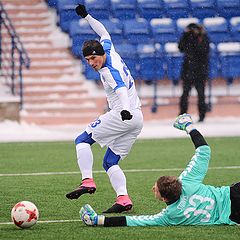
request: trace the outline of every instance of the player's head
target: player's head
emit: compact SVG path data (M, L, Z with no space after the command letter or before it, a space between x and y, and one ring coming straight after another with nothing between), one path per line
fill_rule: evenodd
M106 55L102 45L101 45L99 41L95 40L87 40L89 41L85 41L82 48L82 52L84 57L90 66L94 68L94 70L98 71L99 70L102 68L106 60Z
M154 193L156 198L162 201L167 202L175 202L180 196L182 192L182 185L178 178L174 176L161 176L157 181L153 187L152 189Z

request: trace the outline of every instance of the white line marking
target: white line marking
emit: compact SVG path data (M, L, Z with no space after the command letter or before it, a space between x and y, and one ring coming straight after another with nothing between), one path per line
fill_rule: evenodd
M31 173L12 173L0 174L0 177L4 177L19 176L36 176L55 175L71 175L80 174L80 172L78 171L76 172L49 172ZM132 169L124 170L125 173L130 173L147 172L155 172L174 171L181 171L185 169L181 168L167 168L165 169ZM240 166L223 166L221 167L209 167L209 170L216 170L233 169L240 169ZM105 173L105 171L103 170L96 170L92 172L95 173Z
M36 222L38 223L61 223L74 222L78 222L82 221L79 219L77 220L55 220L41 221ZM0 225L13 225L13 222L0 222Z

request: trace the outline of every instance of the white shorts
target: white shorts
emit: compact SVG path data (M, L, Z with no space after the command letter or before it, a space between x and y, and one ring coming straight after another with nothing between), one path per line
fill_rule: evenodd
M102 147L106 146L110 148L115 154L119 155L123 158L130 152L131 148L137 137L140 133L143 127L143 117L142 113L140 109L131 110L132 116L133 114L133 119L129 120L122 121L120 113L112 110L102 115L94 122L88 125L85 131L89 134L92 133L92 138Z

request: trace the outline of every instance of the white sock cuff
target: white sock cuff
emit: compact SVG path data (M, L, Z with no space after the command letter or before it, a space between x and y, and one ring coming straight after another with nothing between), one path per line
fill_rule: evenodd
M102 215L98 215L97 224L99 226L103 226L104 224L105 218L106 217Z
M85 148L89 148L90 146L90 144L86 143L80 143L76 145L76 149L77 151Z
M111 175L115 172L119 170L120 170L122 169L118 166L120 165L114 165L108 169L107 172L108 176L111 177Z
M196 129L193 124L191 124L187 126L186 129L187 133L189 134L192 130Z

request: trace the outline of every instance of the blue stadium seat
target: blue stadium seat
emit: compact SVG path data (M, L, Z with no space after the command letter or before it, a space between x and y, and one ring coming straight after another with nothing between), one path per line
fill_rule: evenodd
M203 20L203 24L207 32L211 42L216 43L222 42L226 42L231 41L231 35L229 29L228 22L225 18L221 17L217 17L215 18L206 18Z
M107 19L109 18L111 14L110 7L110 0L100 0L102 1L96 0L85 0L85 5L89 13L95 18L100 20L101 19Z
M136 9L137 3L136 5L136 0L111 0L111 7L113 15L113 17L118 18L122 20L133 19L136 17L137 10Z
M155 45L153 44L139 44L137 47L137 51L139 58L139 77L141 80L150 81L162 79L164 76L163 64L163 60L158 54L158 58L155 49ZM161 59L162 61L159 60Z
M123 30L123 26L122 22L118 19L114 18L113 18L106 20L108 19L101 20L101 22L105 27L111 36L111 38L114 44L117 43L122 43L124 40Z
M232 36L232 40L235 41L240 41L240 16L238 17L234 17L230 19L230 31Z
M129 43L149 43L153 41L151 32L149 24L147 20L142 18L137 18L139 19L125 20L123 23L123 28L125 37Z
M75 9L78 3L84 4L84 1L82 0L58 0L57 3L57 12L59 16L59 24L63 32L69 32L69 29L71 21L78 20L79 18L80 17L76 14Z
M187 26L192 23L200 24L200 20L197 18L180 18L176 20L177 33L179 40L181 36Z
M177 37L176 30L175 22L172 19L168 18L155 18L150 21L150 24L153 36L155 42L164 43L169 42L173 42L177 41Z
M198 18L202 19L208 17L212 17L216 16L217 13L216 8L216 1L214 0L189 0L192 14L192 16Z
M48 0L47 2L49 7L57 8L57 2L59 1L55 0Z
M140 16L148 20L152 19L153 18L159 18L164 16L164 10L162 0L137 0L138 7Z
M239 69L240 63L240 42L231 42L227 43L219 43L217 47L218 49L219 54L221 63L222 76L226 79L227 83L231 83L232 81L232 79L239 78L240 76L240 67Z
M81 49L84 41L94 39L99 39L97 35L92 29L89 24L85 19L81 19L76 21L76 20L71 22L70 26L70 30L69 34L72 41L72 48L71 48L73 55L75 55L77 57L81 57L82 55Z
M166 76L165 69L166 71L166 61L163 48L163 45L158 43L155 43L155 47L156 61L156 67L157 65L156 72L156 79L164 79ZM158 67L159 66L161 67Z
M60 9L62 9L66 7L75 7L79 4L84 4L84 0L55 0L57 3L57 7L58 11Z
M166 12L166 16L171 18L174 19L180 18L187 17L190 15L191 15L188 0L163 0L164 6Z
M230 18L234 16L240 16L240 0L216 0L217 5L217 9L219 16L225 17L226 18Z
M120 44L115 44L115 49L119 54L129 69L133 78L137 79L139 75L138 70L139 66L139 62L138 57L136 44L124 43Z
M177 85L180 79L181 72L183 61L183 54L181 53L180 52L178 48L178 43L167 43L164 45L164 49L167 66L167 73L168 79L170 79L172 81L173 85Z
M220 67L221 69L220 65L219 56L217 50L217 48L215 44L211 43L210 46L209 63L209 79L211 79L212 80L217 78L220 77Z

